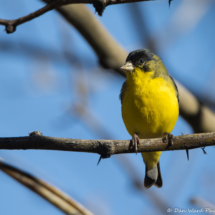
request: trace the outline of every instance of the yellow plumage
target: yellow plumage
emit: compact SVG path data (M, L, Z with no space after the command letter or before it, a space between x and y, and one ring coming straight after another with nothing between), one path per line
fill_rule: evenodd
M129 58L129 56L126 61L133 65L133 69L126 70L127 79L123 86L121 93L122 107L122 117L125 125L130 135L138 134L139 139L163 137L165 133L170 133L173 129L178 117L179 111L176 85L173 80L168 74L159 57L153 54L148 50L139 50L132 53L134 54ZM153 169L158 164L161 152L152 152L148 153L142 153L143 159L146 165L147 170ZM139 59L143 59L141 63ZM141 51L144 53L141 55Z

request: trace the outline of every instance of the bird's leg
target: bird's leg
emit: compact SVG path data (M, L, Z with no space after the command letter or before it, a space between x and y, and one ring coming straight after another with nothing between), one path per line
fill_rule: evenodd
M173 144L173 140L174 136L170 133L167 132L163 134L165 135L163 138L164 144L165 142L168 143L171 147Z
M137 155L138 146L139 142L139 138L137 134L134 134L132 137L131 144L132 148L133 146Z

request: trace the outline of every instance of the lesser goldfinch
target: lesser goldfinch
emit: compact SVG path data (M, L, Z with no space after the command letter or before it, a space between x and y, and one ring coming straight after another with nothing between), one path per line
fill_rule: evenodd
M132 137L132 144L137 151L137 144L139 143L139 139L164 137L167 133L167 137L173 129L177 120L179 113L179 96L177 87L172 77L168 74L167 70L159 57L154 54L149 50L145 49L141 49L131 52L127 57L125 65L120 68L126 70L126 80L123 85L121 91L120 96L122 107L122 117L127 130ZM146 166L144 184L145 188L149 188L153 185L160 188L163 184L160 170L159 159L162 152L159 151L153 152L142 153L143 160Z

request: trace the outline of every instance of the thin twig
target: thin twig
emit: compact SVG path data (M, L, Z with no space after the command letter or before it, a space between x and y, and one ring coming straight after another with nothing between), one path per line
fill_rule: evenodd
M130 140L88 140L80 139L58 138L54 137L42 136L41 132L31 132L30 136L22 137L0 138L0 149L30 149L53 150L68 151L83 152L96 153L100 154L103 158L107 158L114 154L129 153L135 153L134 149L130 147ZM202 147L215 145L215 132L211 132L213 133L194 134L178 136L173 139L174 144L171 146L163 141L162 138L146 139L141 139L138 149L138 152L164 151L175 150L181 150L198 148Z
M65 213L67 214L74 215L93 215L92 213L82 206L82 205L60 190L41 180L23 171L0 160L0 169L7 174L16 180L36 193L45 199Z
M144 1L151 1L149 0L55 0L53 1L52 1L43 7L34 12L31 13L25 16L21 17L17 19L12 20L0 19L0 25L4 25L7 33L13 33L16 29L17 26L36 18L42 15L47 12L65 5L72 4L93 4L96 10L100 16L101 16L106 6L116 4L128 3Z

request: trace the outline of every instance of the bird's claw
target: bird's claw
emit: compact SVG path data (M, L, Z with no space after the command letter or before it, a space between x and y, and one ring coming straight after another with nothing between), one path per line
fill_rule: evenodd
M164 136L163 141L164 143L168 143L171 147L173 144L173 140L174 136L170 133L167 132L163 134L166 136Z
M132 136L131 145L133 147L134 147L136 154L137 154L139 142L139 138L137 134L135 134Z

